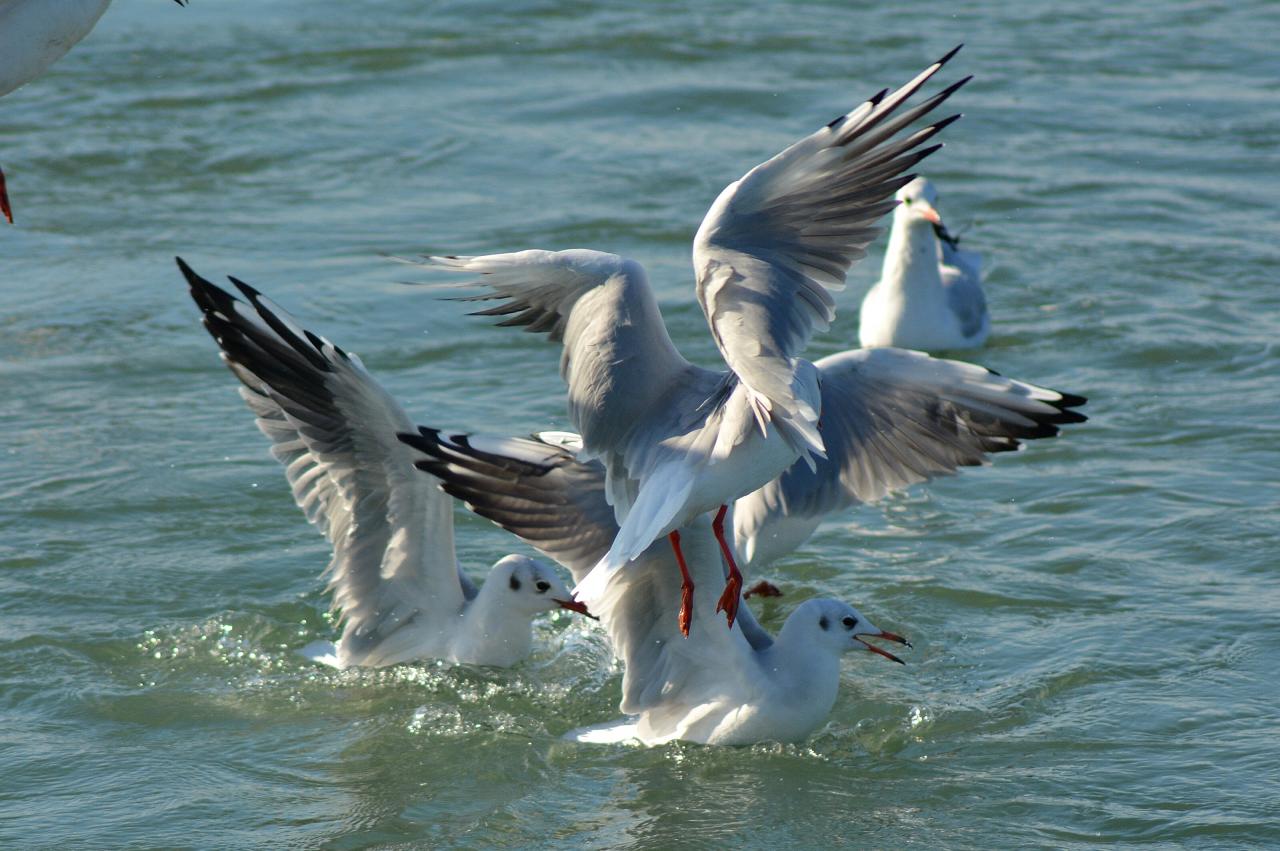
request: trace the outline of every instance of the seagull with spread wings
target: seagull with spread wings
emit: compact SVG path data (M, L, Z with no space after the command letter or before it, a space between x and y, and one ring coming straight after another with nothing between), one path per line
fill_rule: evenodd
M681 552L679 530L700 514L716 512L711 528L730 570L717 606L733 625L743 580L724 530L727 505L774 479L799 459L814 466L850 436L839 432L840 417L823 409L824 385L841 380L799 356L815 329L825 329L834 316L833 292L842 288L846 272L878 233L874 222L894 208L893 193L914 178L906 172L941 145L925 145L958 115L900 135L969 80L964 78L911 108L898 111L955 54L957 47L895 92L884 91L751 170L720 193L704 219L692 244L696 294L727 369L715 372L692 365L673 346L641 265L616 255L587 250L531 251L472 257L431 257L430 266L480 275L473 284L489 291L463 300L503 302L478 312L563 342L561 372L568 385L570 419L582 438L586 452L603 463L607 476L607 494L621 525L612 545L574 591L587 602L603 594L611 576L664 535L669 538L682 579L679 627L688 634L695 583Z
M334 547L327 573L334 609L340 613L343 630L338 643L316 642L301 651L314 660L342 668L357 666L379 667L426 658L505 668L519 661L531 651L533 617L558 607L587 614L549 565L521 555L509 555L496 563L479 589L462 572L455 557L452 502L434 482L414 469L412 453L395 436L413 427L406 413L365 369L359 358L309 331L250 286L232 277L241 299L201 277L179 258L177 263L227 366L243 385L239 391L283 466L297 504Z

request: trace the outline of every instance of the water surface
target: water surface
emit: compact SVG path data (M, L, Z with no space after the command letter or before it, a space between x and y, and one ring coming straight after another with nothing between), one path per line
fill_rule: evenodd
M119 0L91 36L42 79L0 101L0 150L20 224L0 231L0 841L5 847L814 847L974 848L1116 844L1280 844L1277 536L1279 260L1274 214L1280 175L1280 11L1269 1L1152 3L688 4L300 2ZM565 615L539 625L535 657L512 672L424 665L372 672L317 671L290 650L332 632L318 578L328 550L294 507L171 262L180 253L209 278L231 273L254 283L314 328L355 352L424 423L510 433L566 426L554 348L534 336L494 329L400 280L413 275L378 255L590 246L644 261L679 346L699 363L716 362L690 283L689 242L703 212L727 181L882 87L903 81L960 40L968 43L948 77L977 75L953 101L965 114L926 171L942 190L941 210L987 258L994 339L975 359L1007 374L1088 395L1091 423L1015 456L829 522L806 549L768 572L788 595L759 609L772 629L805 597L838 595L916 643L906 668L850 657L831 722L804 744L733 749L583 747L559 741L564 731L615 716L620 678L601 633ZM837 324L811 347L815 356L845 348L855 337L857 304L880 266L877 252L853 271ZM478 572L516 545L500 532L459 512L462 563Z

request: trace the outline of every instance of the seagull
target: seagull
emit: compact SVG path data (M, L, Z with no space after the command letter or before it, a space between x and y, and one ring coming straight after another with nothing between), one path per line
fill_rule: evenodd
M609 501L621 522L618 535L591 572L573 590L588 603L605 592L611 576L665 535L670 542L681 576L680 629L689 631L695 583L681 552L678 530L702 513L716 512L711 530L730 568L717 608L733 626L743 580L724 530L729 503L760 487L801 459L812 465L845 436L823 427L819 368L798 356L815 328L825 329L835 313L831 291L842 288L846 272L878 232L872 224L896 205L891 194L913 178L902 174L941 146L920 147L959 116L952 116L901 137L897 133L937 107L970 78L964 78L901 114L896 111L959 50L958 46L891 95L887 89L756 167L722 191L699 227L692 246L697 296L727 371L712 371L692 365L673 346L642 267L631 259L584 249L426 258L436 268L481 275L469 285L489 290L461 300L503 302L477 314L506 317L499 325L525 326L564 344L560 370L568 385L570 419L589 454L605 463Z
M7 94L39 76L89 33L110 4L111 0L0 0L0 96ZM3 171L0 169L0 213L12 224L12 211L5 187ZM185 5L186 0L174 0L180 5Z
M895 211L881 278L865 296L860 312L860 344L865 347L891 346L930 351L976 348L984 344L990 334L990 318L980 278L981 255L958 247L958 239L947 231L936 208L937 194L932 184L921 176L899 190L895 196L901 203Z
M901 658L871 642L876 639L910 646L905 638L877 627L853 607L836 599L810 599L793 610L776 639L756 623L748 603L742 602L736 622L728 630L699 615L688 629L678 622L676 588L669 581L675 552L660 540L650 545L626 570L613 573L595 607L624 666L620 721L573 730L565 737L580 742L662 744L676 739L714 745L742 745L765 741L797 741L805 738L829 716L839 691L841 655L853 651L869 652L903 664ZM606 474L598 461L581 461L571 449L542 435L531 438L495 438L449 435L425 428L400 438L424 454L415 464L443 482L444 490L582 576L611 545L618 527L607 497ZM694 608L707 616L718 602L713 589L724 579L727 565L707 534L708 516L703 513L677 532L687 537L682 553L695 582Z
M479 590L461 573L454 550L452 502L430 479L414 470L410 452L395 436L413 426L403 409L367 372L358 357L307 330L246 283L230 278L244 300L201 278L179 257L178 265L203 316L203 324L220 346L222 359L241 382L240 392L284 467L297 504L334 547L327 573L334 611L341 612L342 634L337 644L316 641L301 651L311 659L340 668L355 666L380 667L424 658L503 668L515 664L531 652L533 617L558 607L587 614L549 564L514 554L497 561Z
M1085 422L1088 418L1077 410L1087 398L1011 379L976 364L933 357L924 353L887 347L844 351L815 362L823 376L823 408L838 412L841 432L848 436L811 470L802 460L760 489L737 499L731 508L733 545L746 572L755 571L797 550L828 516L859 504L876 502L888 495L967 467L990 464L992 454L1024 450L1027 441L1057 437L1063 425ZM574 481L562 491L590 490L597 479L602 490L607 477L605 467L584 452L582 438L575 433L546 431L530 438L542 447L525 442L495 443L493 438L457 437L471 456L520 457L527 463L521 474L570 476ZM486 505L485 493L448 481L445 489L490 520L501 521L479 509ZM561 548L548 553L581 580L588 569ZM552 525L538 533L549 539L588 533ZM592 516L591 534L603 534L604 517ZM597 546L599 541L588 538L585 546ZM419 449L440 443L434 439Z

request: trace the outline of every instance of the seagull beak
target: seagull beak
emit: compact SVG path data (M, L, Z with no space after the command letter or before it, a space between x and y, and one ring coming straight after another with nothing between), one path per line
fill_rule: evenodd
M10 225L14 223L10 204L6 189L4 174L0 169L0 213L2 213Z
M939 221L933 225L933 229L937 238L945 242L954 250L958 249L959 237L951 234L945 226Z
M854 636L868 651L884 657L894 662L905 665L903 660L891 653L865 641L864 638L869 637L879 638L904 645L909 648L913 646L904 637L885 631L875 633L865 633Z
M557 598L552 598L560 607L583 615L594 620L600 620L597 616L591 614L585 604L576 600L564 600Z
M925 201L919 200L912 205L911 210L936 226L941 226L941 218L937 211L929 204Z

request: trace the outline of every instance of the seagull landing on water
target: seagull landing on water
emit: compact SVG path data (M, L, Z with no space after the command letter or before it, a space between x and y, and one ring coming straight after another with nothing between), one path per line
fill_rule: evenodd
M37 77L87 35L110 4L111 0L0 0L0 97ZM13 216L6 190L3 171L0 171L0 212L12 225ZM180 5L185 5L186 0L174 0Z
M326 571L335 610L340 610L343 630L339 643L316 642L301 651L311 659L338 667L390 665L420 659L438 659L479 665L510 666L531 652L533 617L557 607L587 613L548 564L514 554L499 560L479 590L461 572L455 557L452 502L431 479L414 469L411 451L395 437L413 426L404 411L366 371L358 358L309 331L247 284L231 278L246 302L199 276L179 258L178 264L228 367L244 385L239 391L272 444L271 453L283 464L297 504L333 545L333 557Z
M831 432L836 418L821 408L821 369L799 357L814 329L825 329L834 317L833 291L842 289L847 271L878 233L873 224L895 206L891 195L913 178L903 174L941 145L924 145L959 115L898 135L968 82L965 78L911 108L898 109L955 54L958 47L892 94L887 89L751 170L720 193L698 229L692 248L697 297L727 371L712 371L692 365L673 346L641 265L616 255L585 250L523 252L473 257L431 257L429 263L443 269L479 274L473 285L490 291L463 300L503 302L478 314L505 317L500 325L525 326L564 344L560 370L568 385L570 417L589 455L602 461L608 477L608 494L621 526L613 544L575 590L587 603L605 591L611 577L663 536L669 539L681 576L680 629L688 633L695 584L681 553L681 530L700 514L716 512L711 529L730 568L718 606L733 625L743 580L725 533L725 514L731 501L764 485L799 459L814 465L842 435Z
M903 661L874 642L885 641L910 646L902 636L880 629L850 605L834 599L810 599L793 610L776 639L757 623L747 602L742 603L734 624L726 629L711 617L727 567L708 533L705 513L681 530L686 542L682 551L696 588L693 605L697 615L686 628L676 615L681 593L669 579L676 568L674 551L662 540L655 541L625 570L613 573L597 604L616 656L624 663L621 710L631 718L573 731L565 737L583 742L658 744L677 739L708 744L739 745L765 741L793 741L805 738L826 719L838 695L841 656L849 652L869 652L899 663ZM598 462L580 460L572 450L573 438L557 441L545 434L531 438L498 438L451 435L424 429L400 438L424 454L416 465L442 481L445 491L570 569L576 578L584 576L608 549L619 528L606 498L605 472Z
M860 344L865 347L890 346L927 351L954 350L983 346L990 332L990 319L980 278L981 257L975 252L959 249L958 240L947 231L936 208L937 194L932 184L921 176L899 190L895 197L901 202L894 212L892 228L884 259L882 277L867 294L860 309Z

